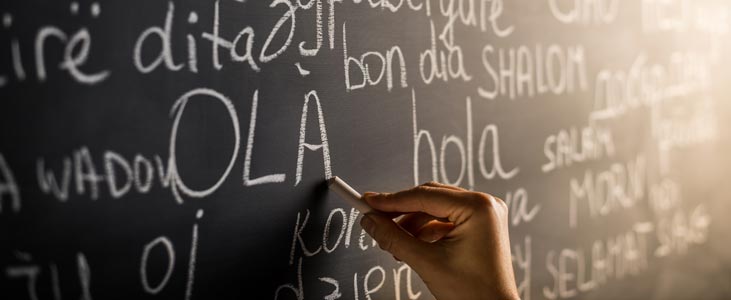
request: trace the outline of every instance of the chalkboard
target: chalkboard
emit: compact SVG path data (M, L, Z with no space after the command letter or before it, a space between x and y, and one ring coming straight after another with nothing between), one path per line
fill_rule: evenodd
M641 0L564 0L510 1L496 0L50 1L29 0L0 2L0 299L431 299L431 295L415 272L380 249L359 226L360 213L326 189L325 179L338 175L360 191L395 191L432 180L492 194L505 200L509 206L513 263L521 299L731 299L730 203L731 129L729 38L731 11L728 1Z

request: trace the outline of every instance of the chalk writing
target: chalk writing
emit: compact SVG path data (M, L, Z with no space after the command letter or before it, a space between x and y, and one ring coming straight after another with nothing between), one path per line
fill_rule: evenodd
M68 1L16 2L0 9L0 202L0 298L41 300L166 297L190 300L216 298L217 293L248 299L427 299L432 295L408 264L391 257L358 225L364 214L324 189L323 180L338 174L359 190L396 191L432 180L502 197L508 205L512 263L520 299L680 298L679 287L691 298L730 298L722 287L700 288L694 284L726 274L716 267L728 261L718 250L727 248L728 221L720 217L728 208L728 126L731 107L724 100L728 92L731 4L714 0L556 0L534 1L472 0L395 0L147 1Z

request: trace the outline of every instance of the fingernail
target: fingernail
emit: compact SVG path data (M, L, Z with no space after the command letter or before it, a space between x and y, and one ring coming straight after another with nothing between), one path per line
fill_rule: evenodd
M375 225L375 223L371 216L369 214L365 214L362 218L360 223L362 228L367 232L370 234L372 231L372 230Z
M363 198L369 198L374 197L379 194L378 193L372 192L366 192L363 194Z
M364 201L369 204L369 205L373 203L374 199L379 195L379 193L371 192L367 192L362 195L363 202Z

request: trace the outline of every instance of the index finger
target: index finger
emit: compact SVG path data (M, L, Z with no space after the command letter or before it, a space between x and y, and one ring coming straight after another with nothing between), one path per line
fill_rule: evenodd
M399 212L403 213L418 212L423 212L439 218L446 218L457 225L463 222L472 215L476 206L479 202L474 195L476 193L458 191L456 190L422 185L411 189L395 193L374 194L370 193L364 198L372 208L386 212Z

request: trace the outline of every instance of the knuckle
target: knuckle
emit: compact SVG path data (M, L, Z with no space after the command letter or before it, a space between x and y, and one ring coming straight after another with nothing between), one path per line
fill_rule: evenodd
M498 197L493 197L498 200L495 202L498 204L500 208L507 212L509 209L509 208L506 202L502 199Z
M475 192L472 195L472 201L470 201L473 209L478 210L488 210L493 209L499 206L498 201L494 196L485 193Z
M492 205L498 212L503 214L507 214L509 209L507 203L499 197L491 196L491 199Z
M417 186L411 189L411 192L417 194L417 195L421 195L427 193L428 193L433 190L433 188L425 185L419 185L421 186Z

